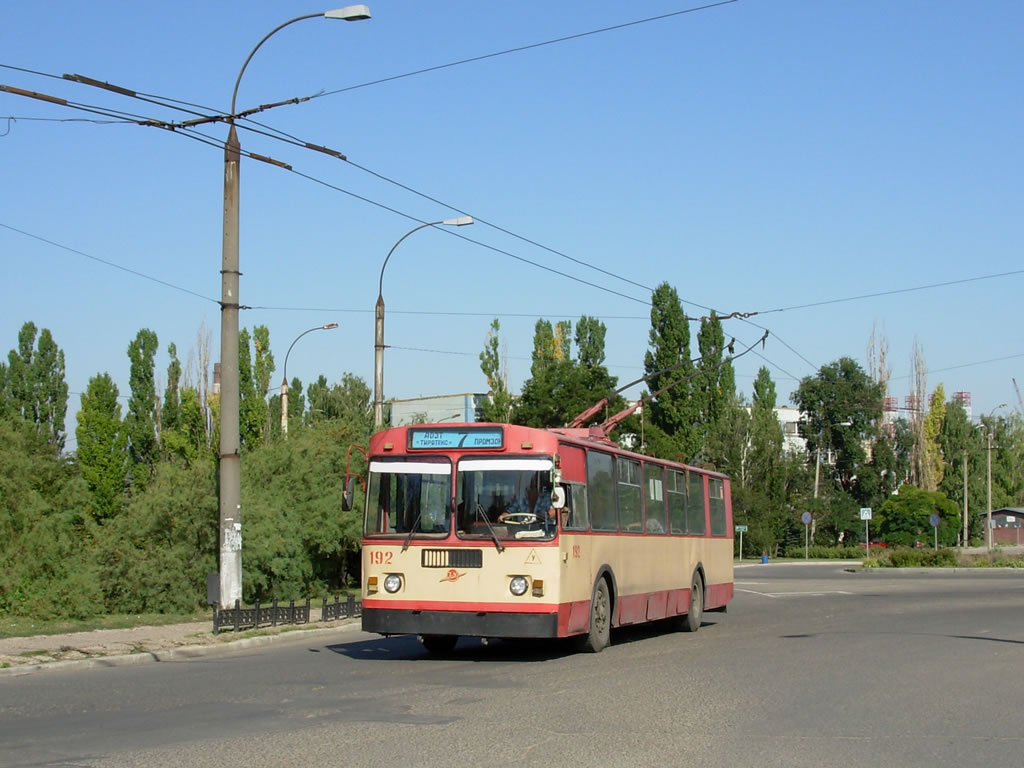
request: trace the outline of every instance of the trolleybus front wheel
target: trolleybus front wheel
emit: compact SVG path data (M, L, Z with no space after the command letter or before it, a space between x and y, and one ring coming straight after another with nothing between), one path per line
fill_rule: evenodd
M611 615L611 604L607 581L600 577L595 587L591 603L589 631L586 635L581 635L578 643L581 650L593 653L599 652L609 645L610 641Z
M454 648L458 640L458 636L452 635L423 635L420 639L426 650L432 655L444 655L450 653Z

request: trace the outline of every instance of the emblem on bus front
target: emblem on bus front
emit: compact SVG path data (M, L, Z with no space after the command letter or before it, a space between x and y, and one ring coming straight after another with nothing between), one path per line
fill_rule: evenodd
M465 573L461 573L454 569L447 570L447 574L439 580L442 582L456 582L460 578L465 575Z

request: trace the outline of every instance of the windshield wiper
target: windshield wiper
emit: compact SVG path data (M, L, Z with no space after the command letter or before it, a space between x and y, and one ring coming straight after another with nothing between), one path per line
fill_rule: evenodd
M489 521L486 512L478 500L476 507L477 516L483 520L488 530L489 531L499 553L503 552L505 548L502 544L494 529Z
M422 508L417 514L414 520L407 537L404 541L401 552L405 552L408 548L421 518Z

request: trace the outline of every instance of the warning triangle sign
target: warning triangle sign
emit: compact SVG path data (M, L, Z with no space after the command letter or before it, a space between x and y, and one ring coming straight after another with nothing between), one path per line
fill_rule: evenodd
M541 561L535 549L531 549L526 559L524 564L529 565L540 565Z

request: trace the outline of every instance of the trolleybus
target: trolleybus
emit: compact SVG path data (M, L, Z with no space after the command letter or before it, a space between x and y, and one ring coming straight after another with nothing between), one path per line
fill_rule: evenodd
M697 631L705 610L724 610L733 595L733 531L729 478L721 473L629 452L611 441L602 427L540 429L506 424L450 423L389 428L374 435L369 444L362 542L362 629L386 635L414 633L432 654L450 651L460 636L491 638L576 638L579 647L596 653L609 644L611 628L670 618L683 630ZM351 509L353 477L346 477L345 506Z

